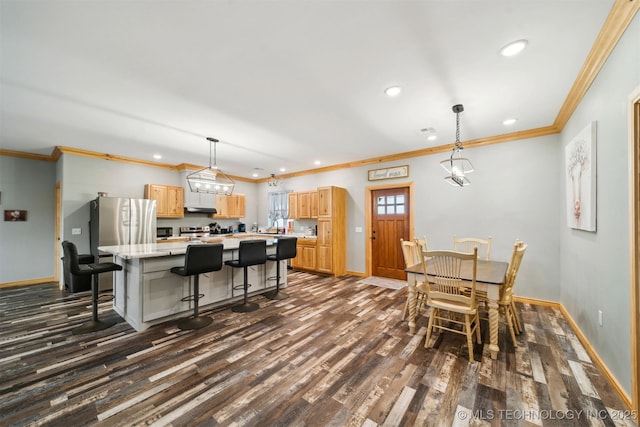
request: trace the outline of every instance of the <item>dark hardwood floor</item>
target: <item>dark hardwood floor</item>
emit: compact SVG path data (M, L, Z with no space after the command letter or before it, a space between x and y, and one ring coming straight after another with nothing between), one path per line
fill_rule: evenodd
M424 349L426 317L419 319L419 332L413 337L401 317L407 291L358 284L356 277L329 278L289 271L289 300L274 301L254 296L261 309L252 313L234 313L227 307L202 312L214 318L213 324L198 331L179 331L174 320L138 334L110 309L110 303L100 304L100 317L120 320L114 328L76 337L70 330L90 317L90 293L70 294L59 291L56 284L0 289L0 426L42 425L63 426L99 425L120 426L144 425L203 426L232 425L281 426L442 426L463 425L486 426L633 426L620 400L592 362L560 312L552 308L518 304L526 329L518 338L519 348L514 348L503 325L500 329L501 353L493 362L485 345L475 345L476 363L469 363L464 337L450 333L436 337L434 348ZM483 322L485 342L489 331Z

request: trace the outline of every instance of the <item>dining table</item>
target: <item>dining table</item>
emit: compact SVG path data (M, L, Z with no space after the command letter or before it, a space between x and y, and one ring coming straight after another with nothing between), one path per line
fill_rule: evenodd
M498 303L499 299L500 289L504 284L509 263L504 261L484 260L477 260L476 275L476 291L485 292L487 296L488 313L489 317L490 340L489 347L492 359L496 359L499 351L498 339L499 319L499 308ZM417 303L416 282L425 280L423 268L422 264L416 264L406 268L408 287L408 296L409 314L408 318L409 330L411 334L415 334L416 330ZM469 282L473 280L473 261L463 261L461 268L461 278ZM427 275L430 275L429 265L427 261Z

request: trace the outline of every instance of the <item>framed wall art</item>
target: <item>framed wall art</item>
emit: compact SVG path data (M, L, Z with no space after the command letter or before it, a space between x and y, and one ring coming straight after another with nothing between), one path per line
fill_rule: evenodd
M368 180L371 181L387 179L395 178L408 177L409 175L409 166L407 165L371 170L368 171Z
M592 121L569 142L565 148L565 167L567 222L569 227L580 230L589 231L596 231L596 141L596 122Z
M27 211L25 210L5 210L4 213L4 221L26 221L27 219Z

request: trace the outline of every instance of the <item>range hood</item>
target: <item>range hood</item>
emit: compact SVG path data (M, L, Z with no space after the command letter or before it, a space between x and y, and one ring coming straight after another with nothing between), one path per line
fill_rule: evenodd
M200 213L213 214L217 214L217 212L216 208L210 207L206 207L188 206L190 207L185 207L184 210L187 213Z

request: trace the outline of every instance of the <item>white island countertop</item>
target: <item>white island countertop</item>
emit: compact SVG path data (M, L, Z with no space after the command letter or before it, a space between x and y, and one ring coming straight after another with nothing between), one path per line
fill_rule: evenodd
M238 250L240 241L244 240L255 239L255 237L251 237L246 239L240 238L203 238L202 241L154 243L144 244L121 245L107 246L98 246L99 251L117 256L123 259L131 259L150 258L185 254L188 246L192 244L215 243L222 243L225 250ZM268 246L273 246L276 239L264 237Z

